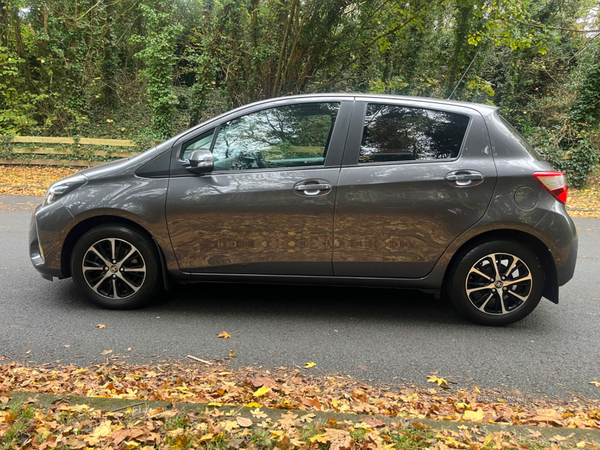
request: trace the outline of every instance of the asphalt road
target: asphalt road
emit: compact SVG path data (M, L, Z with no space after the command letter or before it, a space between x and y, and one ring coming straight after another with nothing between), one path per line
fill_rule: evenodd
M218 284L203 284L180 286L161 295L151 307L133 311L109 311L96 308L80 296L70 279L50 283L42 279L30 264L27 252L27 233L32 207L39 199L22 197L0 197L0 359L42 363L57 361L80 364L105 361L102 351L111 350L132 362L149 362L194 355L203 359L224 358L234 349L233 365L291 366L313 361L322 373L339 372L370 380L394 383L412 382L424 384L429 373L436 371L463 386L471 385L562 398L572 391L594 399L600 398L600 389L589 383L600 378L600 219L575 219L580 235L579 261L574 279L562 289L559 306L543 299L535 312L523 321L505 328L490 328L473 325L463 319L452 306L423 293L403 290ZM234 336L226 341L216 337L223 330ZM95 327L105 323L105 330Z

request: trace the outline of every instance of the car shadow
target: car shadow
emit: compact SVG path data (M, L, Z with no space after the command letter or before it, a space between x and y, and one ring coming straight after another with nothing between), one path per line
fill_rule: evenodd
M131 311L112 311L122 317L132 315L171 317L209 317L215 320L231 317L246 317L251 321L266 317L275 320L303 321L308 320L330 321L358 319L375 324L400 324L404 326L422 326L428 329L460 327L490 328L472 324L457 311L449 300L416 290L387 288L331 286L287 285L236 283L203 283L175 285L155 296L147 306ZM535 312L521 321L502 328L546 334L558 318L552 313L554 305L541 306L549 302L543 300ZM60 287L53 297L59 299L55 305L82 312L100 309L82 296L70 280L60 281Z
M358 318L376 321L391 321L439 323L467 323L459 314L448 300L438 299L433 295L414 290L402 289L358 287L279 285L267 284L208 283L186 285L178 285L158 295L147 308L157 312L184 312L188 314L223 315L269 316L284 319L298 319L316 317L321 319L334 318Z

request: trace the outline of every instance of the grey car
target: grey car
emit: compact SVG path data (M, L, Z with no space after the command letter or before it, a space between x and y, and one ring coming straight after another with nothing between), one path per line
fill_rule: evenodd
M121 309L137 307L174 282L242 282L308 284L365 285L415 289L446 294L466 317L481 324L504 325L520 320L532 312L543 296L558 304L559 288L573 277L577 251L577 231L565 208L567 193L566 177L542 160L492 106L427 98L349 94L325 94L272 99L238 108L199 125L132 158L88 169L53 184L31 219L29 252L33 266L47 279L72 277L81 292L102 307Z

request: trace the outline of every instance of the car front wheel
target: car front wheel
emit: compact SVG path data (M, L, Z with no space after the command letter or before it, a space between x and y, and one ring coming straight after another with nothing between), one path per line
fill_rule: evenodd
M545 278L543 267L535 253L521 243L511 240L495 240L479 244L461 255L452 266L448 282L449 295L457 309L473 322L486 325L503 326L519 321L531 313L541 300Z
M88 298L101 307L113 309L127 309L134 308L146 303L159 290L160 276L157 251L152 241L133 227L117 224L97 226L86 233L76 242L71 259L71 273L76 285Z

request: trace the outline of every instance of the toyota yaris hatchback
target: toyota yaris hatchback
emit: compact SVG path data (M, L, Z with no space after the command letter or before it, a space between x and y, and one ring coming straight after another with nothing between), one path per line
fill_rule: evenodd
M32 217L29 253L34 267L47 279L71 277L82 292L104 308L129 308L140 306L170 282L215 281L272 282L374 285L446 292L461 312L475 322L499 326L520 320L532 312L543 296L557 304L560 287L572 278L577 254L577 230L565 210L567 194L566 177L541 160L494 108L485 105L409 97L358 95L318 95L273 99L242 107L201 124L137 156L86 170L53 184Z

